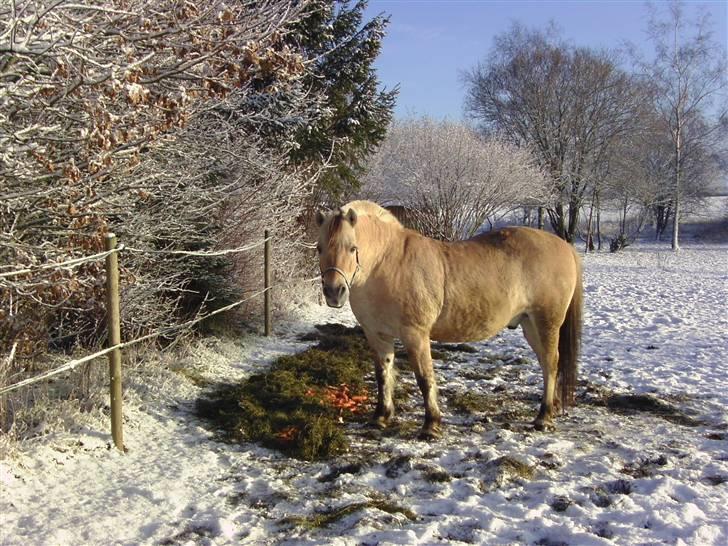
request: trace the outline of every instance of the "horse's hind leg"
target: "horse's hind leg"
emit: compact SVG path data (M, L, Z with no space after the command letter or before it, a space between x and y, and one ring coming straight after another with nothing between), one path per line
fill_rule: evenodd
M429 335L418 332L410 332L401 338L407 350L410 363L416 377L417 383L423 396L425 408L425 422L418 438L428 440L438 438L441 434L441 413L438 405L437 394L437 387L431 357Z
M394 414L393 394L394 388L394 349L393 338L365 331L368 341L375 354L375 368L378 390L377 404L375 412L371 420L371 423L381 428L386 427Z
M544 388L542 400L539 412L533 423L536 430L552 430L555 401L555 390L557 379L559 353L558 346L559 326L552 324L552 321L535 319L529 316L524 318L521 323L525 338L536 354L542 369Z

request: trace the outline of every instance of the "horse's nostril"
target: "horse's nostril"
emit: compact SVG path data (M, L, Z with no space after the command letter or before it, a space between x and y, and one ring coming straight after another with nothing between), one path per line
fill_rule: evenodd
M346 286L342 285L335 286L327 285L323 285L323 294L328 300L339 301L342 299L345 294L346 290Z
M332 290L330 286L328 285L324 285L323 288L323 293L326 298L330 298L332 295Z

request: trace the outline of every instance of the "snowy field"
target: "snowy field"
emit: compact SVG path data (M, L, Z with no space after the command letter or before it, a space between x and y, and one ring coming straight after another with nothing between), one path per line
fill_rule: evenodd
M728 545L728 246L686 244L677 256L663 246L640 245L616 254L589 255L585 259L585 324L578 406L557 420L555 433L533 432L521 412L534 417L541 391L540 369L519 331L508 331L488 342L473 344L477 352L449 352L435 364L446 428L444 439L430 444L413 439L417 431L403 424L420 424L424 412L418 397L399 411L400 428L389 434L375 433L358 425L346 425L353 447L348 454L326 463L304 463L251 444L235 445L223 442L194 415L195 400L205 392L190 377L232 382L264 367L277 355L304 349L300 334L323 322L352 323L350 312L317 307L302 311L297 321L279 329L276 339L248 338L237 344L212 340L200 344L191 362L195 373L131 374L126 381L125 436L127 455L108 448L107 422L100 418L91 427L29 441L17 455L0 462L0 543L5 545L156 544L531 544L535 545L664 544ZM503 406L496 412L457 412L450 402L465 393L502 396ZM401 373L401 384L408 389L415 385L411 373ZM653 402L640 407L619 406L619 400Z

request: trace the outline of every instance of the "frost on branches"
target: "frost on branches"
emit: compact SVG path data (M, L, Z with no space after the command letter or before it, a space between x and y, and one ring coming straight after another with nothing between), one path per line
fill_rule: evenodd
M534 157L527 151L494 138L484 139L466 126L451 122L437 122L424 118L394 123L380 148L370 161L367 177L366 195L378 201L404 207L411 225L426 235L443 240L456 240L473 236L488 222L518 207L540 205L548 199L549 189L547 179L537 166Z
M263 228L289 231L318 171L290 165L288 157L295 132L308 124L321 109L321 99L302 84L307 69L303 55L286 42L288 29L305 13L306 4L292 0L273 0L251 3L153 1L138 0L94 2L83 0L71 4L47 1L17 1L0 6L0 272L90 254L102 249L103 234L113 230L125 245L148 249L200 249L239 246L262 238ZM102 336L103 264L90 263L73 270L57 270L0 280L0 336L3 348L15 346L17 358L28 357L51 346L68 347L79 342L93 342ZM123 317L128 335L175 322L180 307L195 309L205 301L220 300L250 288L260 260L208 260L128 254L122 255ZM215 279L229 277L232 269L237 281L215 284ZM291 254L279 245L277 250L282 258ZM281 269L291 271L290 263L278 261Z

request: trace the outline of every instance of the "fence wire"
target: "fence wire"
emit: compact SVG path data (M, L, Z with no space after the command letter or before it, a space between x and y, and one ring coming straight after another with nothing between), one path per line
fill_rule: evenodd
M194 251L172 250L163 250L141 249L133 247L126 247L126 250L133 253L163 255L176 255L189 256L206 257L219 256L243 252L257 248L272 240L272 237L268 237L256 243L237 248L214 251Z
M174 255L204 257L212 257L245 252L262 246L267 242L273 239L273 237L268 237L258 242L248 245L236 248L213 251L197 251L140 249L142 248L131 247L120 244L117 248L99 253L91 255L68 260L63 262L57 262L28 267L0 273L0 279L9 278L45 270L58 269L69 269L86 263L103 259L112 253L124 251L141 254L170 255ZM315 248L316 244L306 243L294 243L307 248Z
M294 283L287 283L266 288L256 292L245 298L206 314L181 324L160 329L138 338L112 346L81 358L69 361L62 365L37 376L23 380L14 384L0 388L0 396L24 387L50 378L62 373L73 369L80 365L105 355L115 350L125 348L158 337L171 334L188 328L212 316L228 311L245 303L275 288L286 286ZM8 278L50 269L69 269L86 263L103 259L112 254L124 251L143 254L160 254L210 257L245 252L259 247L274 238L268 237L258 242L237 248L211 251L153 250L130 247L120 244L117 248L103 252L62 262L46 264L0 273L0 279ZM297 242L301 246L315 248L315 243ZM320 275L312 278L294 282L311 282L320 279Z
M12 385L0 388L0 396L21 388L50 378L54 376L73 369L82 364L107 354L117 349L122 349L161 336L167 335L190 327L212 316L228 311L245 303L273 289L291 285L297 282L305 283L319 280L320 276L289 283L284 283L266 288L256 292L243 299L191 320L181 324L161 329L136 339L120 343L79 359L73 360L37 376L23 380Z
M101 260L114 253L123 251L126 247L121 243L117 248L99 253L83 257L73 259L62 262L44 264L27 268L0 273L0 279L13 277L50 269L70 269L89 262Z

